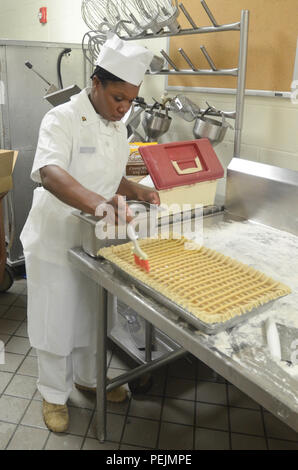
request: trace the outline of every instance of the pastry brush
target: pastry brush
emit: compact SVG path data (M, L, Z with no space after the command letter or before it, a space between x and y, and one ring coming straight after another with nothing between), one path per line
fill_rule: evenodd
M134 257L135 263L148 272L150 271L150 268L147 254L143 251L141 249L137 240L137 235L132 225L130 223L127 227L127 234L129 238L133 243L133 250L132 252Z

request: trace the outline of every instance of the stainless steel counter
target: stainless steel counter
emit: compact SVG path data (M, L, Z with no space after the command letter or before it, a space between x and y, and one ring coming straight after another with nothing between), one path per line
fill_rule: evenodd
M186 350L202 361L295 430L298 431L298 365L289 365L283 362L277 362L272 359L267 347L264 329L264 323L270 314L280 323L290 326L298 327L298 246L298 239L295 235L253 222L229 219L224 212L204 217L204 245L241 261L288 285L292 290L292 294L279 299L266 311L229 330L213 335L207 335L189 325L166 307L144 294L136 287L123 278L109 262L90 258L81 248L75 248L69 251L69 259L74 266L101 286L103 290L102 301L99 307L99 316L101 321L98 345L100 355L105 357L105 348L107 303L107 292L115 296L168 336L182 347L181 351ZM98 390L98 436L100 440L105 440L105 392ZM105 385L105 371L101 370L99 379ZM141 372L146 371L147 364L139 367Z

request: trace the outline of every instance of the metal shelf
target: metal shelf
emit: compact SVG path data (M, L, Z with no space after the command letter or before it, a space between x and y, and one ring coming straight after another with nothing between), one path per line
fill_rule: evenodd
M178 33L169 31L158 34L142 34L138 36L130 37L121 37L124 40L155 39L168 37L199 34L216 33L230 31L240 31L238 63L238 67L229 69L217 69L211 58L205 48L201 46L202 51L210 65L210 69L205 70L201 69L196 70L192 69L180 70L175 65L169 56L161 49L161 53L173 68L173 70L163 70L153 73L148 70L147 75L173 75L222 76L233 76L237 77L236 103L236 109L233 115L235 122L234 149L234 157L240 157L241 138L243 122L244 103L245 89L246 73L248 38L249 14L249 10L242 10L240 22L223 25L218 25L207 5L205 0L201 0L202 5L214 26L201 27L197 27L181 3L180 7L193 28L180 30ZM180 51L189 64L188 58L184 51Z
M177 33L171 33L170 31L162 32L158 34L149 33L145 34L141 34L136 36L121 36L121 39L129 41L129 40L152 39L157 39L169 37L178 36L198 34L203 34L232 31L240 31L241 22L234 23L225 25L213 26L209 26L196 28L184 29L181 30Z
M238 68L233 68L231 69L223 69L214 71L209 69L199 69L195 71L187 69L179 70L162 70L158 72L153 72L153 73L149 71L146 72L147 75L202 75L229 76L238 76Z
M242 10L240 21L229 24L219 25L208 7L205 0L200 0L202 5L212 24L211 26L198 27L182 3L178 5L192 27L188 29L180 29L179 24L169 23L160 27L166 26L170 31L165 31L162 29L160 33L153 33L151 34L143 33L129 37L129 33L120 37L125 41L149 39L158 39L168 37L214 33L218 33L230 31L239 31L240 35L239 44L238 63L237 67L222 69L218 68L212 59L205 47L201 44L200 49L210 67L209 69L197 69L181 46L178 50L190 68L186 69L179 69L169 55L162 49L160 52L167 62L169 68L154 72L148 71L146 75L187 76L215 76L213 77L228 76L237 77L236 96L236 105L235 109L232 113L223 111L224 116L235 119L234 148L233 157L240 157L241 138L243 122L244 103L247 59L249 15L249 10ZM118 23L112 26L107 23L101 23L102 27L98 31L92 30L85 34L82 43L84 55L90 63L94 62L105 36L105 31L103 25L112 31L117 33L118 28L124 25L125 21L119 19ZM210 115L215 113L209 111L205 113ZM156 31L158 23L154 26L153 30ZM178 17L175 12L174 21ZM88 43L86 47L84 42L86 39ZM150 24L148 28L150 31Z

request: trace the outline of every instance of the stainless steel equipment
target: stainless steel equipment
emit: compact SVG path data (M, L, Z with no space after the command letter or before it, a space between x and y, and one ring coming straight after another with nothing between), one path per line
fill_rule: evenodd
M84 34L84 35L82 39L82 50L85 58L94 68L94 65L96 61L102 45L106 40L106 36L104 33L100 33L97 31L89 31Z
M227 203L224 212L219 212L204 218L204 245L237 259L283 282L293 289L291 294L278 300L265 311L230 329L213 335L206 334L192 325L176 311L140 289L136 280L132 283L120 275L109 262L94 260L84 253L80 247L69 251L69 257L73 265L102 286L101 297L98 313L100 322L98 347L101 362L99 366L100 374L97 390L97 436L102 442L106 438L106 391L155 369L163 364L161 357L152 356L149 361L131 340L129 349L122 336L118 336L118 344L133 357L136 350L141 364L137 368L114 379L111 384L106 385L106 352L107 320L110 316L112 301L114 296L165 335L181 347L173 348L171 356L165 352L164 359L165 363L188 351L210 367L297 432L298 428L298 396L297 392L298 376L294 366L272 360L263 329L266 321L270 316L279 323L294 328L298 328L298 319L296 314L298 265L292 261L298 257L298 223L294 235L293 228L292 193L294 200L298 186L297 172L289 171L285 174L281 169L240 159L234 159L228 169L227 180ZM275 186L282 188L278 194L289 197L275 198L272 191ZM255 197L255 189L263 185L265 190ZM275 226L268 225L267 209ZM253 218L247 219L242 215L248 211ZM282 210L284 217L280 226L279 217ZM113 328L109 333L113 339Z
M23 65L29 60L32 64L36 64L37 70L42 70L50 84L58 83L57 70L57 61L60 53L67 47L71 47L72 53L64 59L62 70L65 88L73 83L74 77L81 88L85 87L88 82L92 70L86 63L82 54L80 45L37 42L31 42L0 40L0 82L3 86L5 101L0 107L0 148L20 150L13 176L13 189L6 198L5 217L6 236L9 238L10 227L13 233L13 239L9 245L7 262L14 267L24 263L23 250L19 238L21 232L32 204L33 189L37 186L30 178L30 174L37 143L39 129L41 121L46 112L53 106L43 98L49 87L47 82L46 84ZM11 199L11 211L6 203ZM21 77L22 86L20 86L19 77Z
M133 140L137 133L136 130L139 125L141 121L141 115L145 110L147 106L147 105L142 97L137 97L135 101L133 103L128 113L126 113L126 114L122 120L126 126L128 130L128 135L129 141L136 141L144 141L144 137L141 137L141 140L137 139Z
M93 31L99 31L102 24L105 23L111 31L118 31L123 30L125 34L131 37L137 36L149 30L158 35L165 28L175 33L179 33L180 27L177 18L180 12L178 5L178 0L170 1L172 0L121 0L118 2L111 0L83 0L81 9L83 19L89 28Z
M86 24L90 29L94 31L98 30L100 25L105 22L110 24L112 28L116 23L111 16L107 7L107 0L82 0L81 9L82 18Z
M298 172L261 163L242 159L239 160L235 158L230 162L227 172L227 177L226 198L225 205L228 211L232 216L236 216L283 230L298 236L297 199L298 201Z
M154 2L157 6L159 13L156 20L157 26L157 30L160 31L164 29L165 27L169 29L169 31L175 33L179 33L180 29L181 29L180 25L177 21L177 16L178 18L180 12L178 6L178 0L154 0ZM152 0L147 1L146 7L152 5ZM143 12L146 13L146 11L144 8Z
M222 121L210 118L205 116L211 108L208 108L202 115L197 117L194 125L193 132L194 136L198 139L203 138L208 138L212 144L214 146L223 141L224 138L228 129L233 127L226 121L224 113L222 113Z
M159 137L167 132L170 126L172 119L167 113L165 114L159 111L149 110L144 113L142 121L142 125L144 129L146 136L146 142L154 141L158 139Z
M186 53L182 48L180 48L178 49L180 53L187 63L191 68L194 71L198 70L196 68L189 57Z
M71 96L77 94L82 90L76 85L69 85L71 86L61 89L63 90L58 90L51 93L48 93L43 97L54 107L67 102L68 101L70 101Z
M178 32L179 36L186 35L215 33L222 33L228 31L235 31L240 32L239 51L237 67L222 69L217 68L211 57L203 45L201 47L201 51L209 65L210 69L196 68L185 51L183 51L184 58L190 67L190 69L180 69L164 50L160 51L163 56L172 67L174 69L162 69L158 74L171 76L172 75L188 75L225 76L230 76L237 77L236 102L235 111L229 112L223 111L224 115L235 120L234 145L234 157L240 157L241 136L242 132L245 90L247 56L249 15L249 10L242 10L240 21L235 23L219 25L207 4L205 0L200 2L211 22L212 26L197 27L196 23L181 2L179 6L181 10L191 25L190 29L182 29ZM137 39L146 39L175 36L177 33L167 31L163 31L158 34L150 34L145 32L137 36ZM123 37L123 39L130 40L130 37ZM214 115L213 111L209 111L211 115Z
M155 55L154 56L151 63L150 64L150 70L153 74L154 73L161 71L163 69L165 62L165 61L162 57Z
M198 330L210 335L214 335L222 331L224 331L250 319L255 316L268 311L274 305L274 301L269 302L240 316L237 316L223 323L218 323L208 324L202 321L189 312L187 309L180 306L168 298L151 288L141 281L137 280L125 272L118 266L114 265L115 271L119 271L121 277L128 283L133 283L136 287L147 296L156 300L160 303L169 308L173 313L178 315L181 319L186 321L190 325L194 326Z
M72 85L66 88L59 89L54 85L47 81L40 73L35 70L30 62L26 62L25 65L50 86L46 93L44 97L52 106L57 106L66 102L70 100L71 96L80 92L82 90L76 85ZM61 63L59 63L59 77L61 83ZM66 49L70 52L71 52L71 49ZM63 54L66 52L62 52Z
M129 241L126 231L126 226L123 231L120 228L119 233L115 232L115 238L109 239L110 238L100 239L96 237L96 225L100 219L89 214L85 214L79 211L74 211L73 214L75 216L80 220L82 240L82 246L85 252L89 254L92 257L97 258L99 249L108 246L122 244ZM127 202L134 216L138 216L139 222L135 229L139 237L142 238L153 236L157 233L158 217L158 208L155 206L146 202L136 201L127 201Z
M141 20L136 18L133 12L125 2L121 2L127 14L126 21L138 28L137 35L128 31L124 34L123 39L127 40L136 39L146 39L175 36L199 34L220 33L231 31L235 31L240 33L238 62L237 67L222 69L218 69L203 44L199 47L209 65L209 69L196 68L190 58L184 50L180 48L180 52L191 69L180 69L164 50L159 51L173 69L167 69L163 68L160 70L153 69L150 73L165 75L188 75L229 76L237 77L236 104L235 111L223 111L219 114L215 114L213 110L208 111L208 115L214 116L223 114L224 116L235 120L234 145L234 157L240 157L241 135L242 133L247 57L249 15L249 10L242 10L240 21L235 23L219 25L207 4L205 0L200 1L213 26L198 27L190 14L182 3L178 4L180 9L190 24L192 28L173 31L169 31L165 29L158 32L149 33L147 30L141 27ZM84 49L87 60L93 63L98 54L101 44L106 39L100 30L94 30L85 34L83 42L86 46ZM134 0L140 7L140 2L142 3L143 15L146 10L144 0ZM117 20L122 19L120 14L116 18ZM156 2L150 2L151 8ZM216 126L218 125L211 122L207 123ZM177 5L176 1L172 3L172 6ZM147 12L147 20L151 13ZM91 2L96 3L96 0L89 0ZM125 24L120 25L118 20L119 28ZM93 23L92 27L97 27ZM140 11L139 7L136 11ZM225 129L221 129L222 133ZM86 5L88 0L85 0Z
M53 84L52 84L44 77L38 72L34 69L33 65L28 61L25 64L25 66L31 70L44 81L48 86L49 84L49 90L48 88L47 93L52 93L58 91L58 88Z
M176 115L180 117L186 121L191 122L195 120L196 118L200 113L200 108L193 102L190 99L183 95L178 95L171 99L170 104L170 110L174 112L175 112Z
M149 2L146 0L120 0L120 17L134 24L134 30L129 32L132 36L139 35L145 31L150 30L155 34L160 32L162 28L158 25L157 20L159 16L160 12L159 6L154 0Z

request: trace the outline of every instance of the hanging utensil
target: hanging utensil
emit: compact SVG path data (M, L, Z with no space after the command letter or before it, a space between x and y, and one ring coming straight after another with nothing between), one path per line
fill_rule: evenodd
M158 111L151 110L150 111L146 111L143 116L142 123L143 128L146 134L146 142L151 142L157 140L161 135L165 134L168 130L173 119L167 115L162 113Z
M179 33L181 27L177 20L180 13L178 6L178 1L176 0L173 3L172 0L159 0L160 10L161 8L161 13L157 19L157 22L161 28L167 27L170 32L175 34Z
M133 30L131 30L131 35L138 35L142 33L147 32L147 30L151 30L154 34L158 34L162 29L157 23L157 19L160 13L160 8L158 4L152 0L149 2L146 0L119 0L119 11L121 18L130 21L133 26Z
M49 89L47 90L47 94L50 94L59 90L58 89L55 85L52 84L38 72L34 69L32 64L28 61L25 64L26 67L30 70L31 70L39 77L48 85L49 85Z
M195 120L196 118L200 113L200 108L193 102L183 95L177 95L177 96L170 100L170 111L174 112L180 117L186 121L191 122Z
M98 31L98 26L104 22L113 24L108 14L107 7L107 0L82 0L81 11L82 17L85 23L90 29L94 31Z
M222 119L221 121L205 116L211 111L218 112L215 108L207 104L208 108L203 112L201 116L198 116L196 120L194 125L193 132L194 136L198 139L203 138L208 138L211 143L214 146L223 141L228 128L233 128L226 120L223 111L221 114Z

